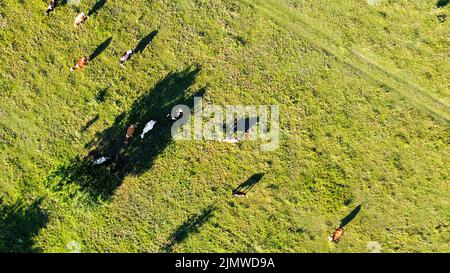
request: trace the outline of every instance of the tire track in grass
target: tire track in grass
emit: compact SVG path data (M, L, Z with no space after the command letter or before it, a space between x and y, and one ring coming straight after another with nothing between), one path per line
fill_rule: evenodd
M443 101L439 98L429 93L424 89L413 83L409 82L401 77L388 70L369 58L365 56L360 52L354 49L348 49L341 46L335 46L340 44L337 38L333 37L331 33L329 32L326 33L324 30L313 26L318 24L311 19L300 15L294 11L290 10L286 7L280 7L288 14L295 18L299 22L314 32L309 34L318 34L318 40L325 39L331 42L331 46L333 46L337 49L344 52L344 54L349 54L349 56L339 56L339 52L333 52L330 47L326 47L323 42L319 43L312 41L317 47L327 51L332 54L337 58L341 58L344 63L343 57L355 57L359 61L363 61L364 65L374 66L378 71L383 73L395 80L403 84L408 85L409 88L412 89L434 101L436 103L444 107L448 115L448 110L449 104ZM266 0L265 3L272 2L271 9L275 5L272 0ZM349 65L353 65L350 62ZM274 10L278 10L278 8Z
M331 55L343 64L360 73L374 82L391 90L396 92L404 97L413 105L418 109L426 112L436 119L449 123L449 104L438 98L417 85L406 80L378 64L374 61L365 56L357 50L345 48L341 42L335 38L328 31L317 28L318 24L311 19L304 16L284 6L271 0L258 1L253 1L243 0L250 6L260 10L276 23L294 32L316 48L324 51Z

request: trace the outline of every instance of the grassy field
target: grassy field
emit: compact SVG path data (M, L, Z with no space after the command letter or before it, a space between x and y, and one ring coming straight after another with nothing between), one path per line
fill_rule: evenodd
M87 0L65 2L48 16L44 15L49 1L1 0L0 10L0 252L368 252L368 242L379 242L383 252L450 252L449 118L450 88L450 5L447 0L384 0L374 6L363 0L205 0L105 1ZM152 119L163 120L173 106L180 103L193 105L193 96L201 92L206 103L222 105L280 105L280 147L275 151L261 152L257 141L233 144L210 141L172 141L166 122L143 142L133 142L126 149L121 146L127 125ZM121 166L92 168L89 163L98 153L112 150L121 154ZM256 175L260 178L245 198L232 197L232 190ZM339 224L347 221L345 237L336 245L327 238ZM80 56L95 57L83 71L68 71ZM83 10L91 16L79 29L73 26L74 17ZM122 69L118 60L127 49L139 50ZM351 213L360 205L359 214Z

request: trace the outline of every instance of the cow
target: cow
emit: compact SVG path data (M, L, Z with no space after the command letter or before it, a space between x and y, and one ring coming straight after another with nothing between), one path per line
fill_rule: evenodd
M247 197L246 193L241 191L233 191L233 196L236 197Z
M126 144L130 143L129 142L129 140L133 135L137 126L136 124L133 124L131 125L127 128L126 135L124 142Z
M54 11L54 10L56 7L58 3L58 0L51 0L47 10L46 13L46 15L49 15L50 12Z
M152 120L146 124L141 135L141 139L143 139L146 133L147 133L151 130L152 130L154 126L156 123L156 121L154 120Z
M338 227L333 233L331 237L331 241L335 243L338 243L343 236L344 235L344 231L343 227Z
M74 26L77 27L83 23L84 21L88 19L88 16L85 15L83 11L82 13L79 14L75 17Z
M88 63L89 62L89 58L85 56L81 58L76 62L76 63L70 70L72 71L81 69L85 67Z
M128 50L128 52L127 50L121 58L120 60L120 64L123 68L125 63L125 62L130 59L133 54L133 50Z
M104 157L104 156L99 158L93 162L93 165L100 165L104 163L110 159L109 157Z

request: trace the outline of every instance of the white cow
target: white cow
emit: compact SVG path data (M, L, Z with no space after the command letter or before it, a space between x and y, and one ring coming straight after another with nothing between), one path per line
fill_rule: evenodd
M146 124L141 135L141 139L143 139L146 133L153 129L153 128L156 123L156 121L152 120Z

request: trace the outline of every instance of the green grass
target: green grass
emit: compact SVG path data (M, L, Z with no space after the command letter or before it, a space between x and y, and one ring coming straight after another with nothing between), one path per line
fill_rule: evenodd
M449 5L437 8L437 1L387 0L371 7L366 1L285 0L231 1L209 0L109 1L79 28L73 28L73 19L79 11L89 12L96 0L83 0L77 8L65 4L48 17L44 14L48 1L3 0L0 6L0 252L69 252L68 244L76 240L84 252L365 252L370 241L380 242L383 252L450 252L449 120L450 78L449 31ZM122 141L126 127L132 122L163 118L172 106L180 102L193 103L192 95L205 90L204 101L221 105L280 105L280 147L272 152L260 152L258 142L247 142L237 145L208 141L171 141L167 128L151 134L145 142L134 142L120 153L126 160L125 167L117 171L102 168L93 171L86 163L92 150L119 149L115 141ZM341 220L360 204L362 211L345 227L346 233L340 244L329 243L328 237ZM72 73L68 70L80 56L92 54L99 44L111 37L111 44L83 70ZM157 34L148 46L121 68L118 60L125 51L136 46L143 37L156 30ZM266 173L244 199L232 197L231 191L256 173Z

